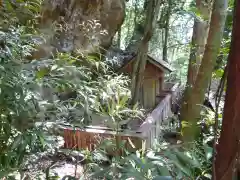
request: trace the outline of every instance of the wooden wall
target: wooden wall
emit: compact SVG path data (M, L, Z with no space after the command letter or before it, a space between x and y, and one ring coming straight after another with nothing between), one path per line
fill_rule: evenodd
M149 109L155 106L156 98L156 80L153 78L147 78L149 79L144 79L142 87L143 91L142 95L143 103L144 108Z
M141 99L139 99L140 103L142 104L144 108L149 109L150 109L156 106L157 102L156 98L161 92L163 86L164 76L164 72L160 69L154 65L148 62L147 63L145 68L144 77L144 78L141 90ZM134 61L131 62L124 67L122 71L130 75L132 71L133 63Z

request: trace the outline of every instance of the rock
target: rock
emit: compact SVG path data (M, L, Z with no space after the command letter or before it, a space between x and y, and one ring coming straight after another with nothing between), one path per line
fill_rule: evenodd
M79 151L74 150L70 149L60 149L59 152L59 154L63 155L69 158L65 158L67 159L73 159L73 158L79 162L83 162L84 158L84 154L83 154Z
M81 177L83 174L84 170L82 166L81 165L77 165L77 166L73 164L67 163L65 163L60 166L52 168L51 171L52 174L58 174L56 175L60 178L58 179L62 179L67 176L70 177L68 176L74 177L76 172L76 179Z
M111 45L113 37L121 26L124 20L125 12L125 0L93 0L89 1L83 0L45 0L43 4L42 15L39 25L40 30L45 36L46 41L43 45L39 47L38 51L33 55L40 59L42 54L44 56L50 55L54 51L52 47L54 47L57 51L64 52L74 52L80 54L92 53L96 53L99 47L106 49ZM52 52L45 52L50 50Z

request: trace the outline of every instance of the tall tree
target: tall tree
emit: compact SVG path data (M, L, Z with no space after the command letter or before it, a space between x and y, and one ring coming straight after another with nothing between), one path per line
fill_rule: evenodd
M184 92L183 103L187 102L196 79L199 67L201 64L202 57L204 52L209 30L209 19L211 12L210 8L212 4L210 3L206 3L201 0L196 0L195 4L198 12L201 14L201 19L195 15L194 22L192 38L190 54L188 66L188 70L186 87ZM182 111L185 109L183 108L180 110ZM183 115L184 112L179 113Z
M214 175L214 180L226 180L233 179L233 174L234 168L239 168L239 156L240 148L239 150L240 134L239 130L240 124L240 114L239 110L240 104L240 53L239 49L240 45L240 0L235 0L235 10L234 15L232 35L232 39L230 51L228 59L228 67L227 86L227 90L226 94L224 110L222 126L219 142L216 149L217 154L216 155Z
M152 36L154 27L156 23L156 21L160 8L161 1L159 0L149 0L147 4L147 15L145 21L145 26L144 35L139 45L137 55L137 59L134 64L133 68L132 79L132 104L135 104L139 99L140 89L143 79L143 72L144 72L147 59L148 48L148 44Z
M202 105L205 97L205 94L209 84L214 66L215 65L219 50L225 22L227 6L227 0L215 0L213 4L211 19L207 42L201 64L195 81L190 94L187 100L183 102L182 106L180 119L188 124L182 128L183 137L186 141L190 141L194 139L198 131L197 128L197 120L200 115L201 107L201 103Z
M211 3L207 3L202 1L203 0L196 0L196 6L197 10L201 15L201 20L199 17L195 17L194 20L193 32L192 39L190 56L189 61L188 71L187 82L187 86L191 86L193 85L197 75L198 69L201 63L202 56L204 52L206 42L208 34L209 27L209 23L208 23L211 11L210 10L209 6L211 6Z
M134 10L133 15L134 13L134 18L133 22L134 24L134 28L133 33L127 46L126 49L130 51L137 51L138 48L141 42L141 39L144 35L145 31L145 27L146 23L144 20L146 17L148 13L147 10L148 4L148 0L144 0L144 5L143 7L139 7L140 0L135 0L134 6Z
M164 30L164 34L163 49L163 60L167 62L168 60L167 55L168 57L167 49L168 51L168 44L169 30L170 20L172 9L172 0L168 0L168 5L165 17Z

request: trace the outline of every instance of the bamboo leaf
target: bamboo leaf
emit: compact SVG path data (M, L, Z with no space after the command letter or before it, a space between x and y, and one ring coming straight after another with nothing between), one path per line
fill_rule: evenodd
M207 160L210 160L212 157L213 148L204 143L203 146L205 154Z

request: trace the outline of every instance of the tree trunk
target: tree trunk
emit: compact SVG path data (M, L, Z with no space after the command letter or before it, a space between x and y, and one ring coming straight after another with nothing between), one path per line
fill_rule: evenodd
M180 118L182 122L186 122L186 127L185 125L182 129L183 136L186 141L192 141L198 133L197 124L197 120L200 116L201 106L204 100L206 91L211 78L212 73L220 47L225 21L227 6L227 0L217 0L219 1L214 1L213 6L211 18L210 27L208 35L207 42L202 60L201 66L200 67L195 81L187 100L183 102L181 112Z
M188 68L187 81L183 99L182 103L188 102L189 96L191 95L191 91L194 85L194 83L196 79L199 67L201 64L202 57L204 52L209 30L209 23L208 23L211 12L210 11L208 5L201 0L196 0L196 6L200 13L203 18L203 20L199 20L199 19L195 17L194 22L192 39L191 46L189 61ZM186 110L186 109L182 108L180 114L184 114ZM184 104L182 104L182 107L184 107Z
M208 19L209 21L210 13L211 13L209 9L208 5L201 0L196 0L196 4L197 8L201 14L201 15L203 18L203 20L200 20L197 18L194 19L194 23L192 39L190 56L189 61L188 71L187 84L189 86L193 86L194 82L195 82L199 67L201 64L202 55L203 55L208 34L209 26Z
M135 16L134 17L134 31L132 37L130 39L129 43L126 48L126 50L135 52L137 51L139 47L141 42L141 38L143 37L145 32L146 22L144 21L142 21L138 20L144 17L147 18L148 11L147 13L147 8L142 8L144 9L139 12L138 13L137 0L135 3L134 12ZM145 0L144 2L144 6L146 6L148 0Z
M146 24L145 27L144 36L141 41L138 49L137 58L135 62L133 67L132 78L132 104L136 104L138 102L139 98L140 90L144 75L144 72L147 59L148 48L148 44L152 36L153 32L153 28L156 23L156 18L159 12L160 8L160 0L149 0L147 9L147 15L145 23Z
M237 158L239 162L239 148L240 132L238 128L240 127L240 113L239 109L240 105L240 53L239 49L240 45L240 20L239 22L240 16L240 0L235 0L235 8L233 24L232 37L231 47L229 55L228 64L227 89L224 110L222 126L219 142L216 149L217 155L216 153L215 167L214 180L226 180L233 179L233 174L234 168L238 167Z
M163 52L163 60L167 62L168 62L167 54L168 48L168 42L169 30L169 26L171 14L172 6L172 0L168 0L168 6L166 14L165 24L164 31L164 37Z

